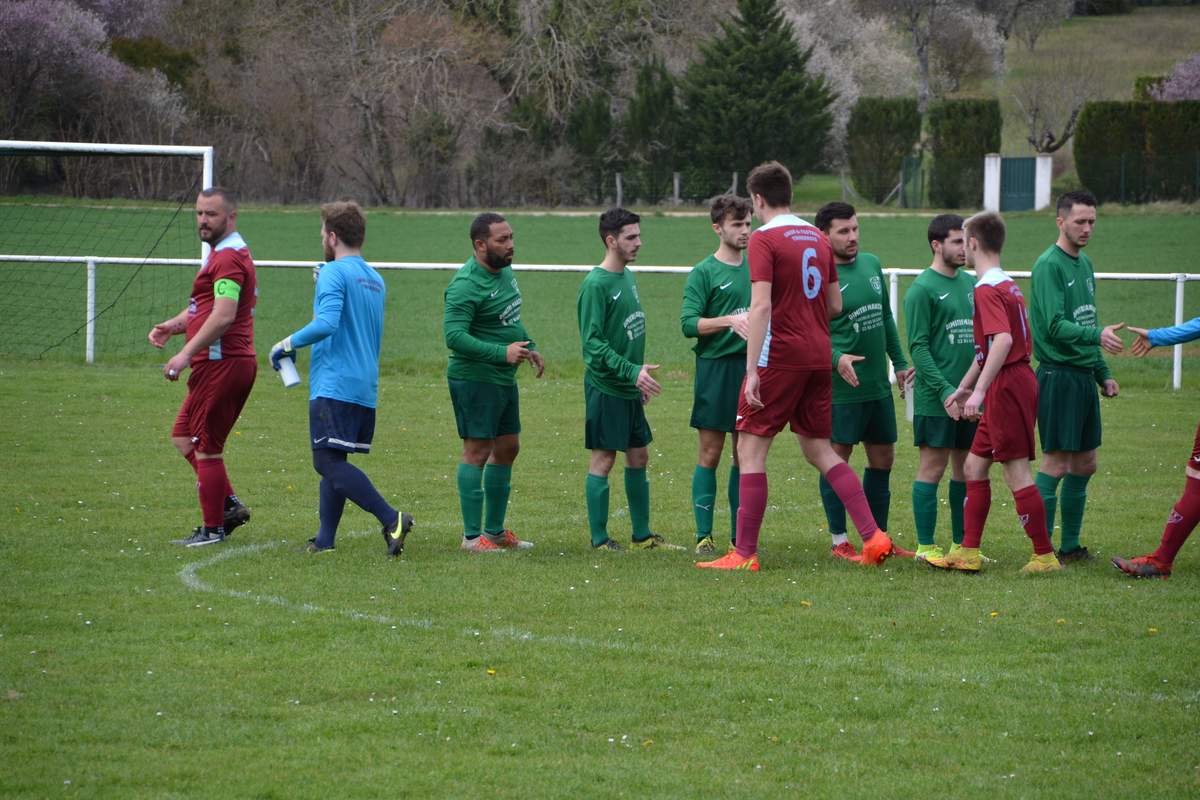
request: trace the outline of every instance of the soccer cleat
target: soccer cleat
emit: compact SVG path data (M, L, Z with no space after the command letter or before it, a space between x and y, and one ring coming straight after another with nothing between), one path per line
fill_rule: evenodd
M1056 555L1059 563L1065 565L1071 563L1084 563L1094 561L1095 557L1089 552L1087 547L1081 546L1068 551L1059 550Z
M223 524L226 536L231 535L236 528L249 522L251 517L251 513L247 506L237 501L234 505L227 507L224 513Z
M532 542L519 539L512 530L506 529L499 534L484 534L492 543L504 549L531 549L534 545Z
M386 542L389 556L396 557L402 554L406 537L413 526L414 519L411 514L404 512L399 512L396 522L389 528L382 528L381 532Z
M884 530L878 529L872 537L864 542L861 554L861 563L868 565L879 565L894 552L894 546L890 538Z
M914 555L915 559L922 560L927 560L931 558L937 560L944 559L946 555L942 548L936 545L919 545Z
M893 548L891 554L892 557L912 559L916 555L915 551L909 550L898 545L893 540Z
M712 536L705 536L697 541L694 552L698 555L709 555L716 552L716 547Z
M1053 552L1043 554L1034 554L1028 563L1021 568L1020 573L1027 575L1062 571L1062 566Z
M741 556L736 550L732 550L720 558L712 561L695 563L697 568L706 569L734 570L756 572L760 571L759 561L756 554L746 557Z
M203 532L203 526L196 526L188 536L186 537L170 540L170 543L178 545L185 546L197 536Z
M184 540L178 540L176 542L188 547L199 547L219 543L223 541L225 537L224 533L221 528L214 529L207 529L202 526L196 528L191 536Z
M610 538L598 545L593 545L593 550L609 552L624 552L626 548L615 540Z
M466 551L476 553L495 553L504 552L504 548L481 535L471 539L464 537L460 545L460 549Z
M977 548L968 548L955 545L947 555L940 559L928 558L924 559L927 564L935 568L973 573L979 572L982 566L982 559Z
M961 544L953 544L946 555L956 557L960 555L963 548ZM990 558L980 552L979 557L982 564L987 564L996 563L995 559Z
M631 541L631 549L653 550L667 550L682 551L687 549L685 547L668 542L665 538L658 534L653 534L645 539Z
M335 550L334 546L323 547L316 545L316 536L308 540L304 548L304 552L312 554L331 552Z
M855 562L861 562L861 557L850 541L846 541L831 547L831 554L833 557Z
M1146 555L1129 559L1118 557L1110 559L1113 566L1125 573L1134 577L1143 578L1155 578L1166 579L1170 577L1172 569L1172 564L1163 562L1152 555Z

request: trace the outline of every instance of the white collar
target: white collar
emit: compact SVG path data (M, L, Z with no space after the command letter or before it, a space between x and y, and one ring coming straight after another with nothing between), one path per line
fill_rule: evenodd
M808 222L791 213L784 213L776 216L769 222L760 227L758 230L767 230L779 227L792 226L790 227L801 226L811 226Z
M1002 268L997 267L990 270L983 276L977 278L977 284L982 285L995 286L1006 281L1012 280Z

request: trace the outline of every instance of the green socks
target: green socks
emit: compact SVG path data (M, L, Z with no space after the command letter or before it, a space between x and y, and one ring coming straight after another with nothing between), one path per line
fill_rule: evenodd
M505 517L511 489L512 465L487 464L482 471L483 492L486 508L486 518L483 530L489 534L499 534L504 531Z
M609 505L609 483L607 478L595 475L589 473L586 478L585 491L588 520L592 546L598 547L608 540L607 525Z
M625 487L632 526L632 541L643 541L652 536L649 525L650 509L650 492L645 468L634 469L626 467L624 471Z
M949 501L951 514L952 532L952 542L956 545L961 545L964 537L964 508L967 490L966 482L951 479L949 483Z
M736 543L737 514L740 504L740 470L737 466L731 467L728 486L728 497L731 514L731 521L730 536L731 542Z
M1063 479L1061 494L1061 526L1062 534L1060 552L1069 552L1080 548L1080 536L1087 494L1087 486L1091 475L1077 475L1068 473Z
M888 519L890 504L890 469L876 469L868 467L864 469L862 482L863 488L869 507L878 527L884 531L888 530Z
M938 503L937 495L938 484L919 481L914 481L912 485L912 504L917 538L920 545L935 545L935 535L937 519Z
M1057 506L1057 493L1059 482L1063 479L1054 477L1039 471L1035 478L1035 483L1042 498L1045 509L1047 532L1052 541L1054 532L1055 518Z
M482 518L484 494L482 483L484 472L482 468L470 464L460 463L457 472L457 482L463 521L464 537L471 539L477 538L482 533Z
M697 465L694 470L692 481L692 503L696 526L696 537L697 541L712 535L713 517L717 481L715 469Z
M834 535L846 534L846 509L830 484L823 475L819 480L819 488L822 505L827 519L829 534Z

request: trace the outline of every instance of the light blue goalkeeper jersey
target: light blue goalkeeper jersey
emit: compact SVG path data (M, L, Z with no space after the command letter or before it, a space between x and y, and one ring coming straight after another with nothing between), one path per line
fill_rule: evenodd
M320 270L314 297L314 320L291 336L292 346L296 348L312 345L312 359L309 373L310 399L322 397L374 408L377 404L378 368L384 318L385 285L380 275L359 256L350 256L325 264Z

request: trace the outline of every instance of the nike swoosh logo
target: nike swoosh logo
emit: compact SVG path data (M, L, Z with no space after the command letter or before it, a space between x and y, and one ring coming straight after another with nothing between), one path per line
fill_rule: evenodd
M1200 462L1200 456L1194 456L1192 460L1195 461Z
M315 438L312 440L313 444L318 444L327 439L328 437L324 436L323 437Z
M695 506L702 509L707 511L711 511L713 506L709 505L704 505L697 503Z
M840 293L844 293L845 289L848 288L848 284L844 285L840 285L839 287L839 291Z
M1073 280L1067 283L1067 287L1072 287L1076 281L1074 278Z
M499 290L495 290L488 296L492 299L496 298L498 294Z
M947 297L948 297L949 293L948 292L938 296L939 301L943 300Z
M620 297L623 292L623 290L618 292L612 296L612 300L616 300Z
M732 285L732 281L726 283L719 286L719 290L724 290L728 288L728 287Z

